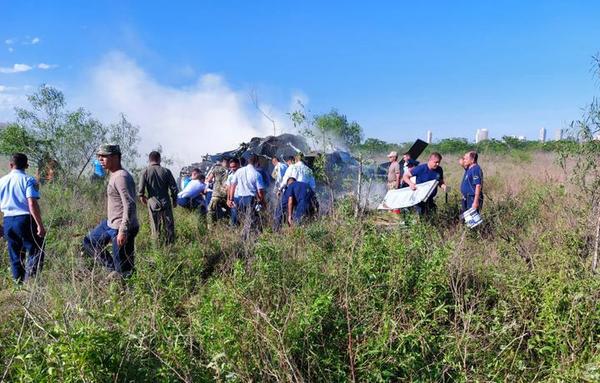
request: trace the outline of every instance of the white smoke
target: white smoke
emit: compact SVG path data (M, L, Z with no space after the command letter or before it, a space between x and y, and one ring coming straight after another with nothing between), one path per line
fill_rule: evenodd
M214 74L204 74L190 87L180 88L163 85L153 78L135 62L124 54L116 52L108 55L91 71L91 88L86 89L85 103L94 114L98 114L103 120L116 121L120 112L124 113L130 122L140 127L140 152L145 153L161 144L166 155L176 160L178 164L199 161L202 155L233 149L242 142L247 142L253 137L273 134L273 125L253 104L248 92L230 88L221 76ZM291 130L291 123L284 114L259 100L260 109L267 112L268 116L274 119L278 134Z

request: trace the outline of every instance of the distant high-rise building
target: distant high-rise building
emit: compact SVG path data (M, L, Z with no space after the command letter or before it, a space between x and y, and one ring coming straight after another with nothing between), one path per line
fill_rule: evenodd
M432 142L432 132L433 131L429 130L427 132L426 142L429 144L433 143Z
M555 135L555 141L556 139L558 141L563 140L563 129L557 129Z
M539 132L539 140L541 143L545 143L546 139L546 130L545 128L541 128Z
M489 133L488 129L478 129L476 133L475 143L479 143L483 141L489 139Z

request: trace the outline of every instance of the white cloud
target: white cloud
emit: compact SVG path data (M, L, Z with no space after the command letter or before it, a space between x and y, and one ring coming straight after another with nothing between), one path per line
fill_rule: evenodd
M0 67L0 73L7 74L18 73L30 71L30 70L34 68L26 64L15 64L11 67Z
M122 111L132 123L140 126L141 146L142 152L146 152L160 144L164 148L166 155L187 163L200 160L202 155L231 149L255 136L264 136L273 133L272 124L252 105L248 92L232 89L220 74L204 74L191 86L184 88L177 88L161 84L147 73L135 62L123 53L110 53L91 73L92 78L81 97L84 104L93 112L106 121L114 121ZM291 125L283 113L278 113L272 106L260 104L262 109L270 111L271 117L275 119L279 133L289 129Z
M34 37L31 41L30 43L33 44L37 44L41 41L39 37Z
M41 63L37 65L38 70L39 69L45 70L52 69L58 67L58 65L54 65L43 63Z
M5 42L6 45L10 45L14 44L15 41L12 39L6 39Z
M8 51L11 53L14 52L14 48L12 47L8 47Z

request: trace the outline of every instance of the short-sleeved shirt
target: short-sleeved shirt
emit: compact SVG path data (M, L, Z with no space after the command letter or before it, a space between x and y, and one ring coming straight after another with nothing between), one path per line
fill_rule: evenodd
M27 175L23 170L15 169L0 179L0 207L5 217L24 215L30 214L28 202L28 198L40 199L39 187L37 182L34 177Z
M482 170L478 164L476 164L465 171L463 179L461 185L461 193L465 196L475 196L475 191L476 185L483 185L483 174Z
M443 170L441 166L439 166L433 170L428 167L427 163L419 165L410 170L411 174L416 177L416 184L418 184L434 180L437 180L441 184L443 181ZM431 193L431 198L437 194L437 188Z
M258 190L266 189L261 174L257 171L253 165L249 164L236 171L230 181L230 185L236 185L235 193L235 197L257 196Z
M400 167L398 161L394 161L390 163L388 170L388 182L390 183L396 181L399 176L400 171Z

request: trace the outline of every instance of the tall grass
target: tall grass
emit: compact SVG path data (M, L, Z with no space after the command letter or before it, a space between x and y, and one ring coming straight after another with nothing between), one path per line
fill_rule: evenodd
M48 229L46 266L39 278L21 288L14 286L9 274L6 251L0 262L4 271L0 280L0 372L6 381L38 382L191 381L538 381L598 381L600 377L600 280L589 272L589 247L586 228L579 224L575 213L584 207L572 194L548 154L537 154L525 162L514 162L507 158L490 158L482 163L486 176L485 227L471 232L447 219L456 214L457 192L452 193L447 204L439 201L440 219L404 227L379 225L380 215L373 213L355 218L344 200L339 202L335 218L325 217L307 226L276 233L265 231L253 242L244 242L237 232L222 224L209 232L192 213L176 209L177 243L171 247L155 246L150 239L146 212L140 208L142 228L137 241L137 271L127 283L108 278L107 272L79 257L81 237L104 215L103 189L97 185L81 185L75 189L53 184L43 187L43 210ZM462 173L445 157L448 183L456 185Z

